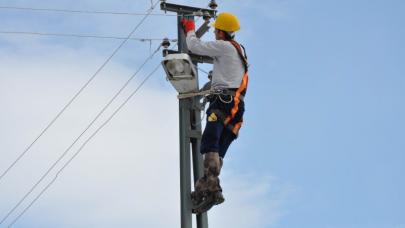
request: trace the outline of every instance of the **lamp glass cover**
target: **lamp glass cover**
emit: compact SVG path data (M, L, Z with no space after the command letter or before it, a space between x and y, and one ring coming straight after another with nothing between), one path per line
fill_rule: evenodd
M175 59L175 60L168 61L166 65L168 70L172 76L180 75L184 74L185 69L184 62L180 60Z

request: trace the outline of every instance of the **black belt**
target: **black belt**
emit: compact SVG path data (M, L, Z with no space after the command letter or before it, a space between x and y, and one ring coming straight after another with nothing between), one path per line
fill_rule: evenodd
M236 95L236 93L238 89L224 89L222 92L223 95L227 95L235 97ZM244 95L242 94L239 95L239 100L244 101Z

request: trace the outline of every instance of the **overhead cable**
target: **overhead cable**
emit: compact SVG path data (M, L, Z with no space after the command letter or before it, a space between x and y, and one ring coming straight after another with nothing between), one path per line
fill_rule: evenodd
M157 14L139 13L123 12L103 11L80 10L61 9L47 8L39 8L27 7L7 6L0 6L0 9L7 10L11 10L32 11L37 11L52 12L67 13L88 14L92 14L113 15L117 15L138 16L146 16L144 15L153 16L178 16L174 14Z
M94 124L101 116L110 106L117 98L130 83L135 77L158 51L160 50L160 44L159 47L149 56L146 59L143 63L138 69L115 94L96 116L87 126L82 132L73 142L59 157L41 177L34 185L7 214L0 222L0 225L14 212L37 187L49 174L56 166L68 153L74 146L82 137Z
M90 78L79 90L63 108L41 132L29 146L18 156L16 160L14 160L12 164L2 173L0 177L0 181L1 181L3 177L7 174L32 147L44 134L59 118L65 111L76 99L84 90L97 76L101 71L110 61L116 54L132 36L135 32L146 19L153 10L155 6L159 3L159 0L157 0L155 4L149 9L148 8L147 13L138 23L132 30L129 34L120 44L107 59L97 70Z
M141 88L152 75L161 67L160 62L149 75L145 77L145 78L135 90L135 91L130 94L127 98L113 113L107 120L103 122L103 124L99 126L96 130L81 146L76 152L64 165L61 169L59 169L55 176L52 180L30 203L9 225L8 227L10 227L14 225L32 206L49 188L54 183L61 173L73 160L94 137L110 122L113 118L130 100Z
M203 12L199 11L191 14L184 14L180 15L174 14L153 13L149 14L145 13L129 12L123 12L105 11L83 10L58 9L52 8L38 8L28 7L8 6L0 6L0 10L9 10L30 11L45 12L66 13L82 14L109 15L134 16L142 16L146 15L151 16L175 17L192 16L197 16L201 17L203 16Z
M197 67L198 69L199 70L207 75L211 74L210 73L199 67Z
M0 34L19 35L23 35L44 36L49 36L64 37L85 38L107 39L125 40L127 39L126 37L108 36L92 35L76 34L56 33L51 33L35 32L15 31L1 31L0 29ZM134 40L143 42L150 41L160 41L163 39L155 38L132 38L132 37L128 39L130 40ZM177 39L170 39L170 41L175 42L177 42Z

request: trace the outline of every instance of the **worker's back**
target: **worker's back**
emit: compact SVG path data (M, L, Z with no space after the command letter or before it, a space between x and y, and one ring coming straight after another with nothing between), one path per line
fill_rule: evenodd
M243 64L239 55L236 48L228 41L219 40L207 42L202 41L196 37L194 32L189 32L187 39L187 44L190 51L196 54L209 56L214 58L214 63L212 79L212 88L239 88L241 84L242 79L244 75L245 71Z

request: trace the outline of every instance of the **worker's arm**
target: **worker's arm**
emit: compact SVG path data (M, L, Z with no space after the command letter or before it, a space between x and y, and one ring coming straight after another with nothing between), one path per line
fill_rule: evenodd
M195 32L195 22L191 19L183 19L181 22L183 26L185 32L187 36L186 40L187 44L189 50L194 53L199 55L203 55L213 57L218 56L224 53L225 49L225 45L222 41L206 42L201 41L196 35Z
M223 55L226 50L223 41L218 41L204 42L197 38L196 34L194 30L192 30L187 33L186 43L187 42L188 49L192 52L199 55L203 55L213 57L221 55Z

